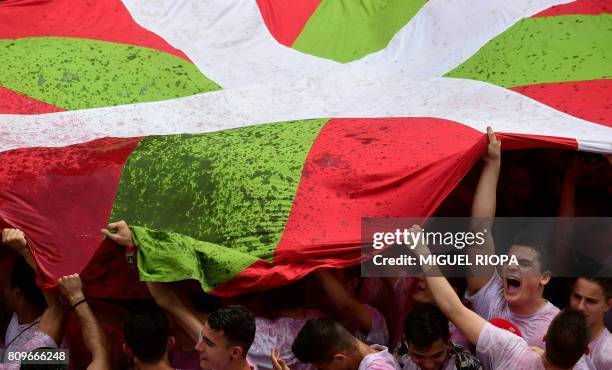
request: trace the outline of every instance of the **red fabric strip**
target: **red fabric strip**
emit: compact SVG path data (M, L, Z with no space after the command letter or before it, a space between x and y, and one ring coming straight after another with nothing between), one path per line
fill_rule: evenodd
M319 4L321 0L307 0L297 1L275 0L256 0L264 21L268 29L274 38L280 43L290 47L294 42L301 32L306 23Z
M0 217L5 225L22 229L29 238L33 254L39 267L39 282L44 288L54 286L58 278L66 274L79 273L84 269L100 245L103 239L100 229L106 226L114 200L123 167L128 157L141 138L121 139L107 138L62 148L34 148L13 150L0 153ZM138 292L116 282L127 282L128 268L107 271L110 281L87 281L88 288L96 291L96 285L105 285L115 293L115 297L130 297ZM108 269L108 265L98 267Z
M24 95L4 87L0 86L0 114L40 114L64 111L65 109L51 105L36 99Z
M159 36L137 24L123 3L119 0L55 0L51 1L37 0L8 0L0 3L0 39L6 39L32 37L45 37L49 36L83 38L134 45L143 46L173 54L184 59L189 60L183 52L174 48Z
M591 15L612 13L612 0L578 0L573 2L561 5L554 6L535 15L531 18L539 17L543 17L567 15Z
M550 106L558 110L582 119L607 126L612 128L612 80L609 79L605 80L598 80L540 84L523 86L512 88L512 90L518 92L542 103Z

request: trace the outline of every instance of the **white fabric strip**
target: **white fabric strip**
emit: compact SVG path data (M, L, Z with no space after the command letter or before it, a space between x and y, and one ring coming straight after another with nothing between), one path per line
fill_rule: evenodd
M167 101L47 114L35 116L11 115L0 115L0 151L16 148L44 146L63 146L87 141L102 137L126 137L188 133L203 133L263 123L311 118L341 117L439 117L459 122L482 132L489 125L499 132L574 138L578 141L582 150L595 152L612 153L612 129L570 116L519 94L490 84L462 79L440 78L418 81L398 75L363 76L358 69L348 69L336 75L333 81L326 79L305 79L293 85L266 85L226 90Z
M225 88L244 87L272 82L287 83L311 76L326 76L330 78L348 66L299 52L278 43L269 32L254 0L154 0L150 1L134 0L123 0L130 13L139 24L161 36L173 46L185 52L204 74ZM363 74L384 71L394 73L406 73L415 78L439 77L463 63L487 42L523 18L528 17L554 5L570 2L572 0L532 0L528 1L486 0L430 0L394 37L386 49L349 64L364 69Z

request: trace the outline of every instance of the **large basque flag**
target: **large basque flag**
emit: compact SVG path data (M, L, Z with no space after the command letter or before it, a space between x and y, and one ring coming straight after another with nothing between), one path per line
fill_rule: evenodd
M163 281L198 279L205 290L224 296L276 286L301 277L319 266L340 267L358 263L360 256L360 221L363 216L430 216L476 162L486 146L485 126L491 125L501 135L505 149L556 147L612 154L612 2L608 0L542 0L520 1L492 0L207 0L4 0L0 6L0 225L24 229L39 268L39 283L49 287L63 274L82 272L92 296L122 298L143 294L136 279ZM139 249L137 269L128 267L121 249L102 238L100 231L108 222L124 219L132 226Z

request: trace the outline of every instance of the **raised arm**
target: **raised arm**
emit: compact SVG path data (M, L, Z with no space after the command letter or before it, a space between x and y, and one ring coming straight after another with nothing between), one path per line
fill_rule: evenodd
M471 260L475 260L474 254L486 254L490 255L495 253L495 248L492 236L491 230L496 210L496 198L497 184L500 170L501 154L501 143L496 137L492 129L487 126L487 132L489 143L483 156L484 164L482 171L475 193L472 206L470 227L473 232L485 232L485 242L484 246L471 246L466 249L466 253L470 255ZM491 278L494 273L494 266L478 266L471 268L468 267L467 288L469 293L473 294L480 290Z
M74 310L80 325L83 339L86 347L92 355L92 360L88 368L92 370L99 369L110 369L110 356L109 347L106 336L100 324L85 299L82 288L82 283L78 273L60 278L58 282L58 287L62 295L66 301Z
M149 282L145 282L148 288L150 293L160 307L172 315L179 324L190 336L194 341L198 342L198 334L203 325L192 311L185 305L169 283ZM104 235L118 244L127 248L131 248L135 247L131 230L125 221L120 221L109 224L107 228L101 230Z
M330 270L316 270L315 275L319 281L334 305L342 314L347 316L353 324L356 324L360 331L366 334L369 333L372 327L372 321L369 310L360 302L356 298L338 279Z
M447 317L463 334L470 342L476 345L480 334L486 322L483 318L463 305L459 297L446 278L442 274L437 265L427 265L422 267L425 277L427 285L427 289L431 292L436 304ZM419 257L425 257L431 254L428 246L421 241L415 247L413 251ZM410 230L415 234L423 231L418 225L414 225Z
M445 277L434 276L431 274L426 279L428 288L431 292L438 307L472 344L476 345L481 332L486 322L483 318L463 305L456 293Z
M172 287L172 283L146 282L148 288L156 303L163 309L172 315L173 317L190 336L196 343L198 340L198 334L203 326L203 324L197 317L185 304L180 298Z

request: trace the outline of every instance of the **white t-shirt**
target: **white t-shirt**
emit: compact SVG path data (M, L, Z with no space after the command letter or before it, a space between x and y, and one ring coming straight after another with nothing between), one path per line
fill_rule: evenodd
M355 334L356 338L370 345L378 344L383 346L388 344L389 339L389 335L385 318L377 309L367 304L364 304L368 310L371 318L371 328L367 335L363 333L358 329Z
M612 335L607 328L604 327L602 333L594 340L589 345L589 354L582 356L574 368L578 370L589 370L612 369Z
M359 365L358 370L400 370L399 366L390 352L389 354L388 348L384 346L378 345L373 345L369 347L378 351L365 356L362 360Z
M36 319L31 323L25 324L19 324L18 321L17 315L14 313L10 322L7 328L5 336L5 345L7 345L4 358L1 360L6 361L6 354L10 351L15 351L23 347L24 344L34 337L40 321L40 317Z
M402 358L403 362L402 370L422 370L419 366L414 363L409 355L406 355L403 359ZM441 370L455 370L456 368L455 363L456 357L453 353L452 355L448 357L446 361L442 367Z
M510 309L503 295L503 283L501 278L496 271L488 283L476 293L470 296L466 291L466 299L471 302L474 311L487 320L497 317L510 321L518 327L529 346L537 346L544 349L545 345L543 339L553 318L558 314L560 310L548 301L540 310L535 313L530 315L521 315L513 313Z
M277 348L280 352L280 357L285 360L288 366L293 370L315 370L314 365L301 363L294 355L291 349L293 342L308 319L321 316L317 311L307 311L305 319L295 319L284 317L274 320L269 319L262 317L256 317L256 332L254 340L249 350L248 355L251 361L261 370L272 370L271 355L272 348Z
M31 338L27 341L23 343L18 347L14 347L13 351L20 352L30 352L38 348L47 347L56 348L58 347L54 340L47 334L43 332L34 331ZM20 362L13 362L9 363L0 363L0 370L18 370L20 367Z
M494 370L498 369L503 370L510 369L533 370L545 370L543 361L540 355L532 350L523 338L503 329L496 327L489 323L486 323L479 336L476 348L476 354L485 370Z

